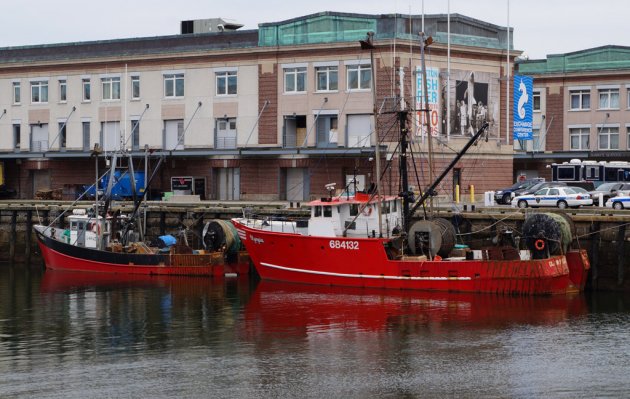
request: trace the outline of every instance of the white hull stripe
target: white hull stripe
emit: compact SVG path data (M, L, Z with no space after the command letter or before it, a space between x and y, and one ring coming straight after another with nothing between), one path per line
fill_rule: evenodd
M286 267L263 262L261 262L261 265L266 267L289 271L302 273L331 276L336 277L359 278L373 279L390 280L407 280L418 281L423 280L436 281L459 280L471 280L471 277L429 277L393 276L372 275L356 274L336 273L301 269Z

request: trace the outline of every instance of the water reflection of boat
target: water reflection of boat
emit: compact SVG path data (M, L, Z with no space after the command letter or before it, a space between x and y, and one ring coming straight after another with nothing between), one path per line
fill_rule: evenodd
M248 333L257 334L271 334L306 335L310 332L327 332L349 328L361 331L380 331L395 330L403 326L415 327L457 324L472 328L499 327L517 324L530 324L539 325L558 323L576 315L584 314L587 310L585 299L581 294L544 297L524 297L502 296L468 293L454 293L330 287L314 286L275 282L261 281L247 306L245 313Z
M53 293L92 290L100 290L134 288L145 288L149 289L164 288L177 294L202 294L219 289L223 289L227 281L238 284L248 284L248 277L221 279L209 279L198 276L178 276L156 275L124 274L90 273L53 270L46 270L39 289L43 293Z

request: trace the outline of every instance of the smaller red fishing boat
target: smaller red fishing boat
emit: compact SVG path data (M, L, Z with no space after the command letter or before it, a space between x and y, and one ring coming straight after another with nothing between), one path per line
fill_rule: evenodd
M75 209L65 218L69 226L62 228L39 224L34 226L40 248L46 267L50 269L83 272L116 273L154 275L221 276L228 272L246 273L248 268L241 265L230 266L226 269L225 260L226 252L235 253L241 247L238 237L232 225L223 221L209 221L204 227L201 239L202 248L194 249L188 243L185 234L162 236L151 242L140 239L141 235L137 223L139 207L147 190L137 197L134 191L134 209L128 217L119 217L116 212L110 212L111 184L101 202L88 209ZM114 180L113 175L118 158L113 155L110 181ZM163 160L163 156L153 172L149 184L153 179ZM129 157L129 176L134 176L131 157Z

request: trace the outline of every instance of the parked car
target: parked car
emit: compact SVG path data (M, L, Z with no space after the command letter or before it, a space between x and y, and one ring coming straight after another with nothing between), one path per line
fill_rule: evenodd
M592 200L588 193L581 192L577 192L575 188L569 187L555 186L557 187L546 187L539 190L532 194L527 194L515 197L512 201L512 206L518 206L519 208L536 207L557 207L563 209L569 207L578 207L588 205L592 205Z
M572 187L579 187L585 189L586 191L590 191L595 190L595 186L593 182L591 181L566 181L568 182L564 182L567 186Z
M630 195L626 194L622 195L618 195L610 198L605 204L606 207L612 208L618 210L626 209L630 209Z
M519 196L528 194L532 194L538 191L543 188L554 187L567 187L566 183L560 182L540 182L528 188L524 189L520 189L515 191L515 196Z
M494 198L497 204L510 204L512 193L518 190L526 189L540 182L545 180L541 178L532 178L534 179L529 179L519 182L517 182L510 187L495 191Z
M604 205L612 197L616 196L620 191L625 190L630 190L630 183L608 182L609 183L604 183L597 187L595 190L589 191L595 205L599 205L599 194L603 195Z

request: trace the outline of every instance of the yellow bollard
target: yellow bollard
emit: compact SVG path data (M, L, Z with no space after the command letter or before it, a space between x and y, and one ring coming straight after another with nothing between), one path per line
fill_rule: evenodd
M470 202L473 203L475 202L474 187L474 185L470 185Z
M457 185L455 187L455 201L458 205L460 202L460 187L461 186Z

